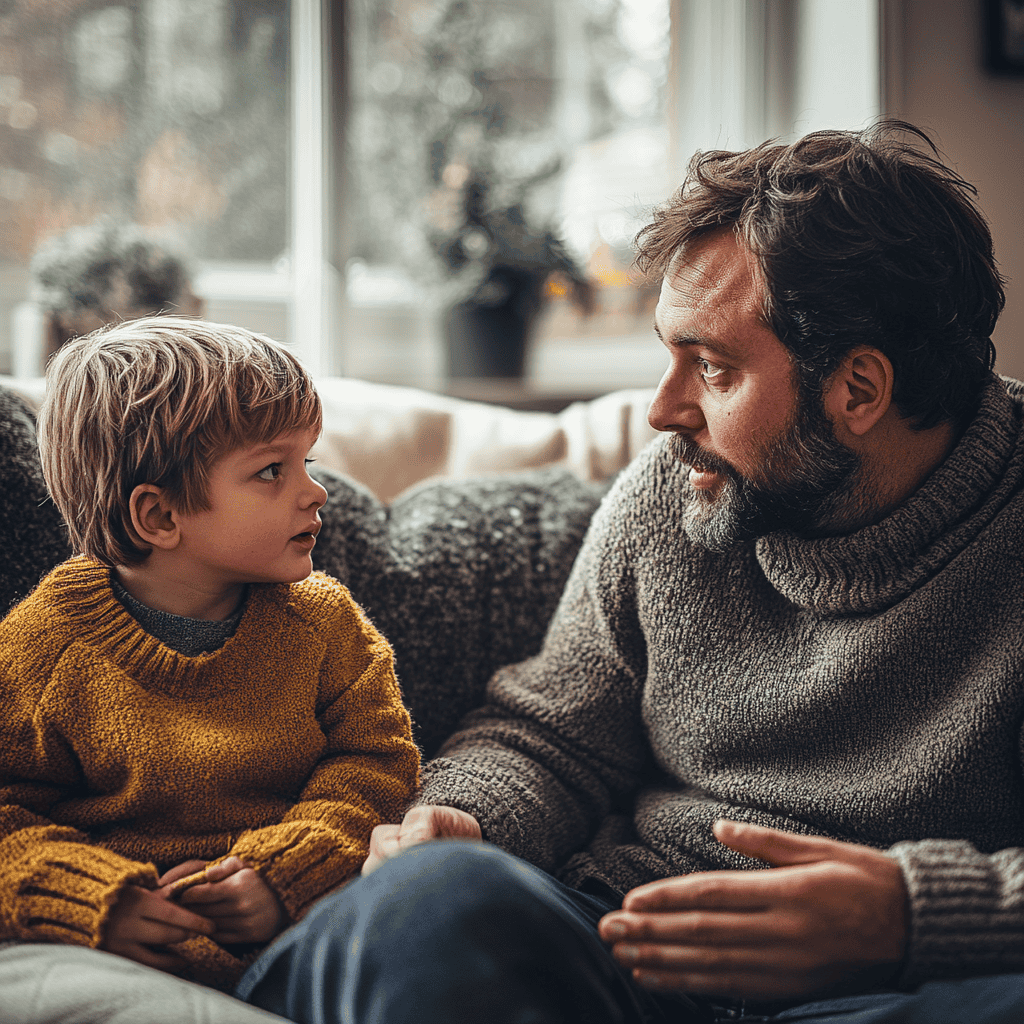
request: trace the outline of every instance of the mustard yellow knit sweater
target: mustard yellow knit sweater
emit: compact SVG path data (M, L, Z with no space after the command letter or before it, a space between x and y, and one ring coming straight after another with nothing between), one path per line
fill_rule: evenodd
M295 920L317 899L353 876L366 856L371 828L383 821L397 819L415 791L419 759L394 673L391 649L341 584L318 572L298 585L254 585L236 632L218 651L187 658L145 633L112 594L107 567L80 556L57 567L0 625L0 938L99 946L108 914L125 884L153 887L159 873L188 859L217 860L234 853L254 867ZM203 937L176 946L189 963L191 978L221 987L231 986L247 963Z

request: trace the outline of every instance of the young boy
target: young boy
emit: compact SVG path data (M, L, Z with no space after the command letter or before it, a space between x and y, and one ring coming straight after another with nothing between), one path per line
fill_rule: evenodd
M358 874L373 826L400 816L417 783L418 757L393 669L391 650L340 583L312 570L311 556L327 492L307 474L308 454L321 429L321 404L309 377L284 347L245 330L176 317L151 317L103 329L64 347L52 360L38 424L41 459L49 490L67 522L76 556L56 568L0 624L0 939L93 946L221 988L231 988L261 948L326 894Z

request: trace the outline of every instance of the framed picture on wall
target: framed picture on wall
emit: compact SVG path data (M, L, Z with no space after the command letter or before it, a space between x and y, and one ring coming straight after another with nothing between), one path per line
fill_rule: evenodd
M986 66L991 72L1024 76L1024 0L984 0L986 28L986 49L985 60Z

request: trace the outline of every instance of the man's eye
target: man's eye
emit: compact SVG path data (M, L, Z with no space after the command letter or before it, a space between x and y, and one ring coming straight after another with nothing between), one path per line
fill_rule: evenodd
M279 476L280 468L280 463L275 463L269 465L260 471L257 475L261 480L273 481Z
M700 359L699 363L701 367L701 375L706 381L714 378L724 373L723 368L714 365L704 359Z

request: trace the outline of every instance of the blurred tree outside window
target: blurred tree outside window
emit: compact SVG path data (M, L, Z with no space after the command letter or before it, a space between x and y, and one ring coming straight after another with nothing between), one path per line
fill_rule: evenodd
M406 332L424 329L422 309L481 294L495 282L494 263L514 253L539 252L545 232L557 239L578 271L596 288L590 317L573 301L573 276L548 258L540 335L581 339L593 356L596 341L650 333L650 296L630 279L631 240L652 204L664 199L670 187L668 114L671 25L669 0L352 0L349 4L350 115L348 128L350 365L381 363L374 351L390 329L395 337L395 380L416 354Z
M290 3L277 0L0 0L0 352L9 351L12 309L27 296L28 260L42 240L104 215L137 223L165 237L197 260L269 266L286 254L289 246L291 131L289 61Z

